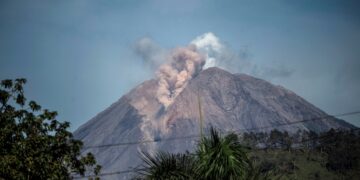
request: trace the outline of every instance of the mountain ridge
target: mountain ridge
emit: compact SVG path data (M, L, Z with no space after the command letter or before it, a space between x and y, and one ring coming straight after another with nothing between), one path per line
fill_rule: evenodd
M85 146L91 146L129 142L149 141L153 142L117 147L88 148L82 153L92 152L103 167L105 172L124 170L135 167L141 163L138 152L143 150L150 151L162 150L172 152L183 152L187 150L192 151L197 139L181 139L174 141L160 141L158 140L200 134L199 115L199 103L197 99L200 98L204 120L204 126L205 132L211 125L223 132L229 132L241 129L247 129L271 126L275 127L279 124L290 123L294 124L276 127L280 130L286 130L293 134L298 130L321 132L327 131L331 128L342 128L347 129L355 127L331 116L321 120L298 123L293 122L319 117L323 117L327 114L293 92L282 87L273 85L267 81L244 74L233 74L216 67L203 70L188 82L182 91L173 99L171 104L166 107L156 99L158 83L156 79L148 80L134 88L109 107L76 130L73 135L84 142ZM270 127L261 131L270 131ZM121 178L127 179L130 175Z

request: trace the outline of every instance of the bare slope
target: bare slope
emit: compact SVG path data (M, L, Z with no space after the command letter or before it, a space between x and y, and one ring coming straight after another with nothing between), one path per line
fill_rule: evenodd
M84 149L84 153L90 151L94 153L98 161L103 167L103 173L126 170L141 163L138 152L142 150L152 151L157 149L175 152L191 151L196 143L197 138L180 139L169 141L161 141L169 138L199 135L199 119L198 96L200 98L204 120L204 129L214 126L224 132L253 128L262 128L259 130L267 131L272 129L264 129L262 127L275 126L285 123L290 123L303 120L327 116L324 112L319 109L294 93L280 86L276 86L262 80L243 74L233 74L218 68L210 68L203 71L189 82L182 92L174 99L173 103L166 108L161 105L155 97L158 85L156 80L148 80L135 88L108 108L83 125L74 133L76 138L81 139L87 147L92 146L130 142L126 145L97 147ZM295 133L298 129L305 130L312 130L318 132L326 131L332 128L350 128L354 126L333 117L321 120L276 127L280 129ZM106 179L128 178L123 174L116 176L107 176ZM160 141L150 143L132 144L133 141Z

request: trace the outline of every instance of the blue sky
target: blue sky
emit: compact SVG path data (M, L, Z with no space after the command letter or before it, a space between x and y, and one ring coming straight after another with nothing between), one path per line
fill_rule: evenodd
M360 18L359 3L350 0L344 1L323 0L287 1L283 0L265 1L192 1L188 0L170 1L163 0L145 1L136 0L130 1L92 1L88 0L66 1L10 1L2 0L0 4L0 79L23 77L29 79L26 89L29 99L34 99L42 106L59 112L59 119L70 121L73 130L113 103L133 87L152 76L152 70L146 67L134 48L137 41L142 38L147 37L152 39L163 48L172 48L186 45L197 36L207 32L212 32L234 52L246 52L246 59L258 67L280 68L290 72L285 75L261 77L288 88L320 108L331 114L360 110ZM352 116L345 119L359 126L359 116Z

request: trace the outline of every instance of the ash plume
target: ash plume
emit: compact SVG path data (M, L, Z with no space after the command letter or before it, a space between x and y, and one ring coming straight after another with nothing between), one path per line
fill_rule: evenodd
M203 69L216 66L234 73L244 73L269 80L273 78L282 78L292 76L293 71L283 66L281 68L271 67L265 67L254 64L254 62L249 61L247 49L242 49L237 52L232 49L220 40L217 36L210 32L201 35L192 40L187 47L176 48L171 51L162 48L149 38L143 38L138 41L135 46L135 53L142 57L143 61L152 69L155 71L155 74L158 81L158 90L156 96L159 102L167 108L185 87L188 81L198 74Z
M159 66L165 62L165 58L167 53L168 53L167 50L166 50L161 47L155 42L150 38L146 37L140 39L135 43L134 47L134 50L137 55L140 56L144 63L149 66L152 70L156 70Z
M188 81L201 71L205 63L205 57L199 53L194 45L190 45L187 47L177 48L173 50L167 59L167 63L161 65L156 73L158 80L158 85L157 98L159 102L163 104L165 108L169 106L172 102L175 97L183 90L186 85Z

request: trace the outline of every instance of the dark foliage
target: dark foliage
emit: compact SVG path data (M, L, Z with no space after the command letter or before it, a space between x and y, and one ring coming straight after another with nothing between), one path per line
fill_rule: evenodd
M94 156L90 153L83 157L80 157L80 150L83 142L73 139L72 133L67 130L69 127L69 122L60 122L56 120L57 112L42 109L40 105L33 101L27 101L24 95L23 85L26 83L26 79L16 79L15 81L9 80L2 80L0 90L0 179L71 179L71 175L78 174L83 175L91 168L95 174L99 173L101 167L97 165Z
M346 179L358 179L360 170L359 166L360 158L360 135L358 129L351 131L339 131L331 130L325 133L319 134L312 131L298 131L294 134L290 134L285 131L273 130L268 133L261 132L259 133L244 133L242 137L242 145L237 135L232 134L222 137L217 130L211 129L209 136L202 138L197 147L195 154L191 154L183 155L179 154L175 155L165 153L161 153L153 158L148 158L144 160L146 167L145 174L140 175L140 179L247 179L251 180L260 179L274 179L291 178L297 176L296 172L300 170L303 166L297 165L296 159L300 161L305 160L318 164L330 173L338 174L338 177ZM310 179L320 179L323 172L319 173L320 169L311 171L307 170L308 173L306 177ZM247 151L244 147L250 148L251 154L250 159L248 159ZM288 156L276 156L278 152ZM263 158L270 154L272 157Z
M338 172L343 174L347 171L353 169L360 170L359 164L360 160L360 139L359 135L354 132L350 132L330 130L330 131L324 134L324 138L320 141L318 149L328 154L328 161L326 164L326 166L329 170Z
M144 162L144 166L138 171L139 175L136 179L140 179L144 178L152 180L174 180L172 179L182 180L195 179L195 173L194 171L195 167L195 163L192 155L188 154L172 154L164 152L159 152L153 156L148 153L143 152L141 156Z
M251 174L252 166L250 161L247 157L245 150L239 141L237 135L232 134L222 137L216 130L212 128L209 137L203 137L199 143L195 154L171 154L162 152L158 153L154 156L145 153L143 159L145 164L144 169L140 170L136 179L197 179L201 180L220 179L249 179Z

